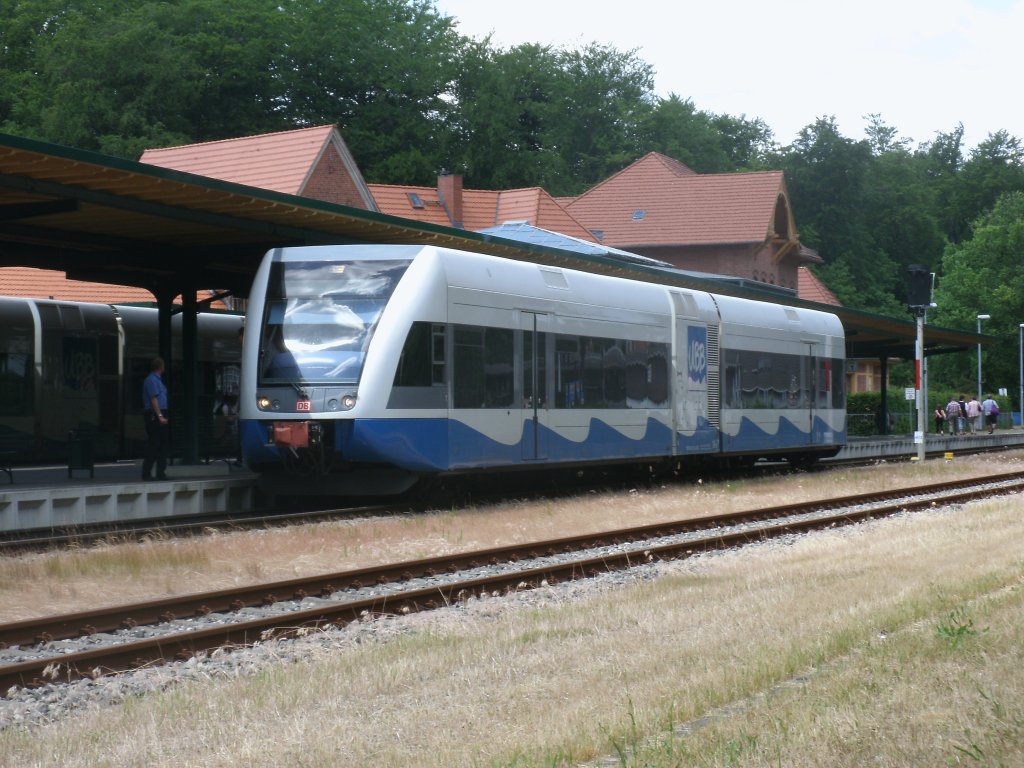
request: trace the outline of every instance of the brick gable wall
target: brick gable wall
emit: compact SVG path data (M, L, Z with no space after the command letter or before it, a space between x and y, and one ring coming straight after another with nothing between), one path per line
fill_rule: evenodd
M367 207L360 193L357 185L349 173L337 152L331 146L322 156L314 168L308 181L300 193L303 196L362 209Z

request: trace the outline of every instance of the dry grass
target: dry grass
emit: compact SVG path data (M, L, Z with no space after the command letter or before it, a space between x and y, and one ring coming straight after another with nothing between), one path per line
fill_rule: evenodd
M1020 637L1024 608L1024 501L1017 498L969 505L951 512L907 517L666 566L667 576L601 594L549 592L551 605L516 609L505 601L477 601L464 612L395 620L399 633L388 642L337 642L334 648L312 645L304 664L274 667L252 677L192 684L34 732L0 732L0 765L342 766L572 766L612 754L624 766L734 765L1019 765L1024 759L1024 675ZM959 462L884 469L867 480L914 485L926 473L970 468ZM470 530L462 515L413 524L477 540L511 532ZM770 502L761 488L701 492L702 508L722 509L730 493ZM644 516L662 494L618 500ZM700 725L669 738L681 723ZM853 493L856 483L852 475L841 486Z
M708 484L688 483L635 492L593 494L571 500L539 501L412 516L307 525L261 531L210 534L189 539L150 540L140 545L111 543L60 553L0 558L0 622L112 604L366 566L379 563L650 522L787 503L794 501L965 476L1024 468L1020 452L995 458L957 458L954 462L931 461L921 465L881 465L850 470Z

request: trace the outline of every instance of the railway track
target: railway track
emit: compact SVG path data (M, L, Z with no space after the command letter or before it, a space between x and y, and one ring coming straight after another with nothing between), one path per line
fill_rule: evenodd
M64 529L31 529L24 531L0 532L0 553L11 552L47 550L67 546L75 546L106 541L141 540L154 536L181 536L196 535L214 530L241 530L249 528L293 525L342 518L356 518L388 516L417 510L413 505L376 504L328 509L289 511L284 510L241 512L234 514L220 513L172 518L158 518L148 521L129 520L123 523L107 523L77 526Z
M288 637L317 628L453 605L472 596L499 595L661 560L681 558L799 532L833 527L897 513L1024 491L1024 472L1014 473L676 521L457 554L63 615L0 624L0 691L107 674L161 662L186 659L213 649L246 646L274 637Z

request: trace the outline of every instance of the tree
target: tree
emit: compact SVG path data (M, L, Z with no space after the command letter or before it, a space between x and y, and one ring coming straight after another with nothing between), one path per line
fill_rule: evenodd
M888 255L901 277L910 264L923 264L937 270L946 242L935 213L935 198L923 162L908 149L910 139L899 138L896 129L886 126L878 115L871 115L865 132L873 151L865 187L865 220L872 229L874 241ZM904 280L898 280L897 291L900 303L904 303Z
M298 125L336 123L369 182L422 184L433 182L443 163L461 40L455 32L452 19L439 15L431 0L292 0L282 5L289 21L285 38L277 41L285 55L280 78L285 87L282 109Z
M566 167L566 177L553 182L550 192L557 195L575 194L626 166L640 156L642 144L642 125L649 115L653 101L653 68L638 57L636 51L621 52L610 46L593 43L578 50L563 50L558 53L559 75L555 83L554 101L561 113L560 119L547 128L547 146L559 155Z
M771 128L760 118L749 119L744 115L737 117L725 114L713 116L712 124L720 132L722 148L730 162L730 166L718 170L723 171L729 170L762 169L767 167L766 162L772 152L777 149Z
M146 147L218 139L321 123L338 123L368 177L389 181L421 181L436 175L458 42L450 20L440 16L428 0L201 0L65 2L39 0L17 5L13 15L0 23L0 46L18 53L0 67L0 84L11 88L10 95L0 96L0 116L7 131L134 158Z
M934 317L937 324L975 331L977 314L982 313L992 316L983 329L988 334L1009 339L1017 336L1019 323L1024 321L1024 204L1024 191L1005 193L990 211L977 218L970 229L970 237L947 248L942 260L942 274L935 293L937 306ZM1017 345L1004 344L986 349L984 353L984 387L989 390L1004 385L1010 389L1018 377ZM967 355L951 355L939 359L936 370L943 379L963 386L974 379L974 359Z
M784 149L776 159L785 172L794 212L800 225L802 241L818 251L827 264L818 272L846 306L896 314L903 311L896 297L901 282L897 267L891 258L879 245L869 216L872 160L871 145L866 141L854 141L841 135L833 117L819 119L801 131L793 145Z
M955 179L950 202L952 218L957 228L949 235L954 242L959 241L967 232L966 222L970 222L992 207L1000 196L1009 191L1024 189L1024 153L1019 139L1011 136L1005 131L998 131L988 137L972 150L968 159Z
M14 115L23 110L26 93L32 89L37 49L51 40L60 28L70 9L66 7L54 7L54 3L44 0L26 0L16 3L5 3L0 8L0 125L6 130L15 129ZM30 126L25 122L21 132Z
M576 194L635 160L642 150L645 123L651 110L653 74L650 66L641 61L634 51L624 52L594 43L572 51L531 44L493 51L488 40L467 44L454 91L452 146L447 154L453 167L463 168L476 185L486 188L540 185L554 195Z
M933 191L936 215L943 232L949 240L958 241L968 220L961 221L954 209L953 203L956 181L964 162L963 149L963 139L964 129L962 124L958 124L956 128L946 133L938 132L935 141L923 145L918 153L923 163Z
M454 89L455 100L446 155L450 168L462 170L470 184L479 188L500 189L539 186L549 189L561 187L566 171L563 158L549 143L548 131L551 124L562 118L556 94L559 65L557 53L549 47L532 44L519 45L505 50L492 49L489 38L479 42L468 41L463 50L460 69Z
M277 10L270 0L186 0L174 3L127 2L104 4L79 3L63 14L50 17L45 24L47 35L37 37L32 56L33 79L31 87L23 89L9 117L8 128L61 143L136 158L144 147L232 136L240 125L256 131L282 127L283 121L273 113Z
M911 141L908 137L898 137L898 128L887 126L879 113L873 113L867 116L868 125L865 132L874 154L878 156L894 152L905 153Z
M699 173L715 173L751 169L761 164L766 153L772 146L772 133L763 121L713 114L698 110L691 100L682 98L673 93L666 99L658 99L645 123L645 151L657 151L680 161Z

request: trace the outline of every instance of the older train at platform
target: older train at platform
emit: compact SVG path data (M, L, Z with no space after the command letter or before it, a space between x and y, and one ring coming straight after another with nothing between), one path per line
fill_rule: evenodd
M95 460L137 458L144 452L146 437L142 417L142 383L158 350L158 312L154 308L20 298L0 297L0 446L20 462L67 462L69 435L88 436ZM238 332L243 320L239 315L203 313L199 315L198 373L201 450L206 454L220 452L233 457L234 446L221 446L214 406L223 393L237 392L241 354ZM176 353L169 366L172 399L179 404L182 399L175 382L180 381L181 315L172 319L172 336Z
M825 312L425 245L345 245L284 248L267 253L255 277L248 308L240 402L245 460L251 469L278 478L303 477L290 487L311 492L399 492L426 477L630 463L675 465L711 459L738 463L773 457L804 464L836 453L845 442L844 333L838 317Z

